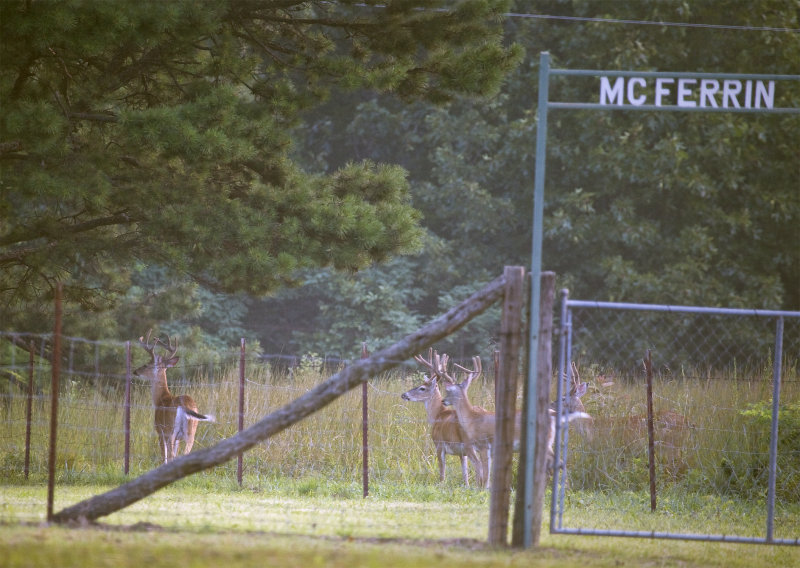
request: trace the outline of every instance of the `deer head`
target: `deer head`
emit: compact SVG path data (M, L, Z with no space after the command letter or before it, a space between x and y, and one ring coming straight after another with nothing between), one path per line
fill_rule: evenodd
M447 371L447 360L437 360L437 368L442 378L446 384L445 390L446 394L443 404L447 406L455 406L459 400L464 400L469 406L469 400L467 396L467 392L472 381L481 374L482 370L480 357L474 355L473 360L473 369L468 369L457 364L453 365L458 369L467 375L462 382L458 383Z
M146 370L152 370L156 375L163 371L176 365L180 358L176 356L178 346L176 337L173 345L173 341L168 335L168 344L165 344L160 338L156 337L150 345L151 328L145 337L140 337L139 342L142 347L150 356L150 362L140 367L133 371L134 375L144 375ZM156 349L159 345L169 351L166 355L159 354Z

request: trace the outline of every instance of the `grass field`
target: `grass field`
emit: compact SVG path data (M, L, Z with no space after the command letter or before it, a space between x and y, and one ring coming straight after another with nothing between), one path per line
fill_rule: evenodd
M392 488L375 487L376 495L365 498L344 495L341 487L305 480L261 487L212 489L200 482L181 482L106 518L98 526L46 526L46 488L40 485L3 485L0 523L0 567L135 567L186 566L198 567L281 566L381 567L424 566L652 566L787 567L800 565L800 547L550 535L545 528L540 548L528 551L491 549L486 545L488 500L486 491L466 490L450 483L409 491L403 498ZM55 510L106 490L106 486L61 486L55 493ZM587 503L582 514L594 519L606 515L605 503ZM658 514L664 522L675 514L667 511Z
M13 394L0 409L0 566L220 566L494 566L800 566L799 547L550 535L545 527L541 547L534 551L493 550L487 547L489 492L462 487L456 460L450 457L446 482L438 483L436 462L422 405L401 401L400 394L420 381L417 375L395 373L369 381L370 497L361 498L361 389L356 389L308 419L253 448L244 457L245 484L237 485L235 461L196 475L87 527L45 526L48 419L46 399L34 400L30 480L23 479L24 398ZM667 418L657 427L659 509L650 514L642 421L643 388L633 380L617 378L613 385L588 368L581 376L592 384L585 405L595 418L591 435L570 436L570 487L567 493L564 527L765 536L765 461L768 426L763 404L769 399L769 368L721 377L698 373L658 378L656 408ZM121 407L115 389L91 389L79 381L65 380L60 400L55 511L123 483ZM800 465L796 448L800 414L800 382L793 368L785 385L775 527L777 539L800 536ZM217 424L200 424L196 448L210 446L236 432L238 375L235 367L174 381L173 393L191 392L203 411L217 414ZM245 428L326 378L311 366L298 368L292 376L278 375L256 365L248 372ZM139 475L159 464L147 384L134 383L131 423L131 476ZM474 403L493 408L493 383L483 378L470 389Z

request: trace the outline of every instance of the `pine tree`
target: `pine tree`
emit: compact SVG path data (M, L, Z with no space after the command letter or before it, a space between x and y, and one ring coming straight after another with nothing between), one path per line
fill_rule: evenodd
M503 47L501 21L505 2L478 0L454 4L407 1L380 4L202 0L86 2L69 0L34 2L8 0L0 3L0 190L0 313L5 327L41 328L35 315L57 280L64 281L66 300L96 311L114 304L136 265L161 265L214 291L265 294L293 282L298 269L325 266L352 271L419 247L419 214L411 207L406 173L399 167L366 161L346 165L327 175L306 173L290 159L290 131L300 112L318 105L335 89L369 89L441 103L458 94L482 95L496 90L502 77L518 58L518 49Z

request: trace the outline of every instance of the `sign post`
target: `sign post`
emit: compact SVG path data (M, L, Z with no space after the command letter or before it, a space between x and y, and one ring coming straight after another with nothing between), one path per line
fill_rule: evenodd
M588 70L551 69L549 53L543 51L540 56L537 130L534 187L531 267L531 319L529 323L529 358L526 417L527 435L525 440L526 458L522 474L524 481L523 547L528 548L538 543L533 543L533 460L536 436L535 427L537 419L535 397L537 381L540 304L540 286L542 254L544 192L548 111L552 109L577 109L614 110L705 112L771 113L800 114L800 108L788 107L775 107L777 85L785 81L800 81L800 75L776 75ZM598 102L561 102L549 101L549 76L599 76ZM558 379L558 397L562 395L562 377ZM560 420L556 420L556 439L559 440ZM555 531L552 511L550 531ZM558 476L554 475L554 496ZM774 493L767 498L774 500Z

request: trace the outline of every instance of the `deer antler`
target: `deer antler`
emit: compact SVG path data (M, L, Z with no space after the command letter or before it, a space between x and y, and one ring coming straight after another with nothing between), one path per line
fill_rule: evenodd
M573 388L578 386L581 382L578 370L576 363L573 360L571 363L572 376L572 380Z
M456 368L468 374L464 381L468 384L472 382L475 378L479 377L482 371L482 366L481 361L479 356L472 356L473 364L473 369L469 369L457 364L453 364Z
M428 360L425 360L421 354L414 356L415 361L429 369L433 375L434 370L433 361L433 348L429 348Z
M439 375L446 383L451 384L455 384L458 382L448 373L447 368L449 361L449 357L447 354L443 354L440 358L437 353L435 357L437 371Z
M170 351L168 355L166 355L165 359L169 359L173 357L177 353L178 347L177 336L175 339L174 346L172 339L168 334L168 344L166 344L159 338L156 339L156 342L161 344L164 348Z
M147 331L146 336L140 337L139 340L140 345L150 354L153 355L153 350L154 352L155 347L159 341L157 338L152 345L149 344L150 338L152 332L152 328Z
M140 345L153 357L156 346L160 345L170 353L164 359L171 359L177 352L178 348L177 337L176 337L173 345L173 339L168 336L168 343L164 343L159 337L154 338L152 345L150 343L150 339L152 332L152 327L145 336L139 338Z

